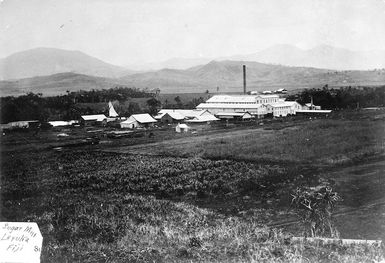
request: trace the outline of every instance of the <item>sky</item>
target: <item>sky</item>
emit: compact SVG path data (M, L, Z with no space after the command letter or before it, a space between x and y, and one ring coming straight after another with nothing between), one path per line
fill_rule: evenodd
M138 63L156 62L178 57L189 58L210 57L208 58L254 53L277 44L288 44L307 49L323 44L355 50L376 50L385 49L385 0L222 0L64 0L0 0L0 59L13 53L37 47L49 47L81 51L110 63L123 66Z

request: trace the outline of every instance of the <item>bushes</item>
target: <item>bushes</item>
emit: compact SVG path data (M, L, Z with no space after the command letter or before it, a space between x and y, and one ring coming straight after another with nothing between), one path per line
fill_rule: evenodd
M89 108L87 109L78 108L76 103L104 103L107 109L107 101L126 101L132 98L150 98L154 95L149 92L135 88L121 87L114 87L116 88L98 90L69 92L66 93L68 94L49 97L42 97L42 94L35 94L31 92L25 95L14 97L0 97L1 113L1 122L6 123L19 120L46 120L49 118L63 118L67 120L78 119L81 114L95 114L101 111ZM132 111L138 110L137 104L133 109L132 107L131 102L128 110L132 115Z
M341 200L340 196L328 186L324 186L320 186L315 188L302 189L298 188L292 196L292 205L300 218L305 229L305 235L309 235L313 237L319 236L339 237L338 231L334 226L332 220L332 212L335 204Z
M295 95L292 95L287 98L289 100L296 100L302 104L308 103L310 101L310 97L314 97L314 104L320 106L324 109L355 109L358 105L361 107L365 107L384 106L385 98L385 86L373 87L350 87L330 88L326 85L321 89L317 88L310 89L306 89L299 94Z
M249 163L230 161L215 161L200 159L191 159L168 157L155 157L111 154L101 153L80 153L73 157L73 153L68 154L64 152L58 161L62 164L63 169L59 173L55 183L63 187L74 189L81 189L89 191L118 192L122 191L131 193L150 194L163 198L182 196L190 192L199 192L202 196L213 195L224 195L230 192L254 192L258 190L259 182L271 177L276 178L274 183L282 182L287 180L287 169L276 166L263 166Z

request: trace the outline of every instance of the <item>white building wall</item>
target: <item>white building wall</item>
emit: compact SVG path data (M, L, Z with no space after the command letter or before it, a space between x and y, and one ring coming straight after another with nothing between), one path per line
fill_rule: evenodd
M139 123L134 119L136 118L130 117L125 121L120 123L121 128L126 128L133 129L139 127Z
M290 106L284 106L280 107L275 107L271 108L273 109L273 116L278 117L284 117L288 115L289 113L290 115L292 111Z
M280 99L278 95L270 96L265 96L261 95L253 96L241 96L219 95L211 98L205 103L203 103L196 108L208 110L211 114L216 114L220 112L249 112L254 115L262 116L266 114L271 113L275 116L286 116L289 114L296 114L297 110L301 110L302 106L295 102L291 102L285 103L284 99ZM240 105L242 104L246 106Z

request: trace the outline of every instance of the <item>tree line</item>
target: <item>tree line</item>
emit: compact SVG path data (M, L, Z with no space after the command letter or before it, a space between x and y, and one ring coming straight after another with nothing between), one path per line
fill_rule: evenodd
M162 104L158 97L159 91L154 92L135 88L119 87L99 90L68 92L63 95L48 97L43 97L41 93L36 94L31 92L18 97L10 96L0 98L1 112L1 123L5 123L22 120L38 120L42 121L53 120L68 120L79 119L81 115L104 113L108 113L108 109L107 105L108 101L113 101L115 109L122 116L130 116L131 114L147 112L154 115L162 108L178 108L193 109L199 104L205 101L203 98L194 98L190 101L183 102L179 96L176 96L173 101L165 100ZM297 94L288 96L286 100L295 100L302 104L309 103L312 96L314 104L320 106L324 109L352 109L366 107L381 107L385 106L385 86L373 87L352 87L330 88L326 85L321 88L306 89ZM129 101L133 98L147 98L144 106L136 102ZM90 106L99 104L104 106L101 108Z
M115 110L122 116L129 116L133 114L148 112L152 115L156 115L161 108L176 108L193 109L199 104L205 100L202 97L198 98L194 98L190 101L184 101L177 95L173 101L164 101L162 104L159 98L159 90L150 91L146 89L143 90L135 88L121 87L114 87L116 88L97 90L70 92L66 92L66 94L48 97L43 97L42 93L29 93L17 97L11 96L0 98L1 108L1 123L24 120L38 120L44 122L51 120L73 120L79 119L81 115L99 114L103 113L108 115L108 102L112 100ZM132 101L133 98L144 98L143 103Z
M351 87L329 88L327 84L321 88L306 89L298 94L288 96L286 100L295 100L301 104L310 103L312 96L314 105L322 106L322 109L331 109L335 110L342 109L352 109L368 107L381 107L385 106L385 86L373 87Z
M22 120L34 120L47 121L48 119L65 120L78 119L81 115L88 114L92 114L101 113L96 110L89 107L78 107L82 103L108 103L108 101L115 101L122 104L131 98L152 98L156 95L148 91L135 88L119 87L108 89L86 91L68 92L66 94L48 97L43 97L41 93L36 94L31 92L18 97L10 96L0 98L1 108L1 123L5 123ZM121 106L118 108L125 114L139 113L141 110L137 103L131 103L125 107Z

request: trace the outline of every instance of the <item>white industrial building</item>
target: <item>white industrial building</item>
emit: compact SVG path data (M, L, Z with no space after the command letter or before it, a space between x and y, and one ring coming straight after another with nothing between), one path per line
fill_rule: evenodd
M279 95L219 95L215 95L209 99L204 103L199 104L196 109L207 110L214 115L221 112L248 112L255 116L262 116L267 114L266 107L267 104L277 103L279 100Z
M202 110L206 110L215 115L222 114L227 112L236 113L248 112L254 116L261 117L269 113L276 117L285 116L292 114L296 114L297 110L301 110L302 106L298 103L294 101L286 101L278 96L280 95L215 95L209 99L204 103L199 104L196 109Z
M302 110L302 106L298 103L294 101L284 101L282 102L269 104L265 107L267 107L267 112L273 114L273 116L278 117L284 117L288 115L295 115L297 111Z

